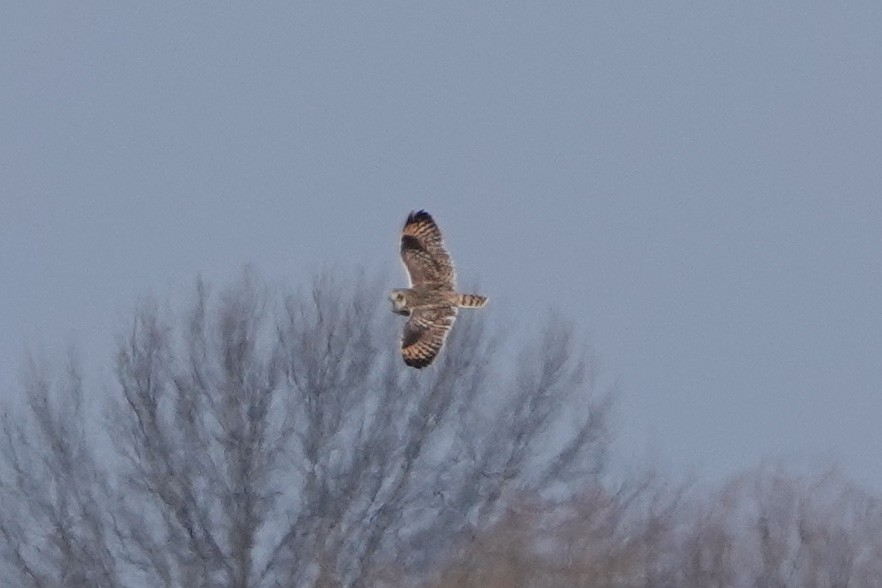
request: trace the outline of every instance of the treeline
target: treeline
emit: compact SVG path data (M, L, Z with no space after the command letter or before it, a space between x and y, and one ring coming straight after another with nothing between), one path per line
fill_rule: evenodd
M834 473L801 477L766 468L733 480L717 492L700 492L657 471L617 482L609 456L611 392L598 387L594 364L565 322L552 317L522 350L505 341L491 314L461 316L437 365L420 373L404 367L397 350L401 322L389 313L380 279L318 276L294 295L275 296L248 271L239 282L215 294L200 281L186 310L171 312L145 301L119 336L113 361L116 382L109 386L84 377L74 356L61 372L41 360L29 360L22 388L4 412L0 434L0 585L58 587L482 586L799 587L879 586L882 575L882 515L878 501Z
M670 588L779 587L817 588L876 587L882 585L882 501L851 484L836 470L807 475L787 474L782 467L763 467L727 481L720 489L700 495L695 489L668 486L657 476L612 488L597 485L560 504L525 499L512 501L509 511L489 528L459 544L454 556L439 567L431 585L493 588L508 586L563 587L574 586Z

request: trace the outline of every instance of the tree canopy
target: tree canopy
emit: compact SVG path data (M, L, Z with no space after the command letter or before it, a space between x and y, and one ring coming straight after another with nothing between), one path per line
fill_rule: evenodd
M430 570L457 544L501 518L514 494L539 495L592 484L605 462L610 396L595 390L592 368L566 325L553 319L515 359L504 357L502 336L481 317L461 316L437 365L420 373L405 367L397 353L400 323L389 314L379 280L362 277L352 281L321 274L295 294L275 298L252 272L214 296L201 280L186 311L176 315L146 301L119 338L114 359L116 382L105 391L87 388L75 361L60 379L45 365L31 361L24 389L26 410L3 414L1 539L3 579L10 585L57 586L221 586L239 587L329 585L370 586Z

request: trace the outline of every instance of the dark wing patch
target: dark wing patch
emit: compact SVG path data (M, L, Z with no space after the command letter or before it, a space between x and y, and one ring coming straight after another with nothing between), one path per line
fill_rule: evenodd
M449 255L444 246L440 230L431 215L423 210L409 214L402 231L401 244L401 256L410 278L411 285L418 285L428 283L445 283L452 289L454 285L455 277L453 265Z
M401 350L404 361L408 366L420 369L430 365L439 353L445 341L447 334L452 326L456 316L456 308L442 308L416 309L405 324L401 345Z

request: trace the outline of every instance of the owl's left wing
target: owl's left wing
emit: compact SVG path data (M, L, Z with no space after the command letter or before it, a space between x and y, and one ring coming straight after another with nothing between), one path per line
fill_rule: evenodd
M419 285L427 283L443 283L453 289L455 285L455 274L453 264L443 242L440 230L430 214L423 210L416 212L412 212L408 217L402 230L400 251L403 262L406 268L412 285Z
M405 325L401 343L401 352L405 363L409 366L420 369L430 365L439 353L455 320L457 311L454 306L440 308L423 308L415 309Z

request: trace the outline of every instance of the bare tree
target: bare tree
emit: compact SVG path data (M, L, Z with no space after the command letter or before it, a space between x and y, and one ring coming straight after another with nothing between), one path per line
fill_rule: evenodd
M803 477L764 468L729 480L720 490L699 498L680 485L668 485L661 476L649 476L614 488L606 484L592 484L584 492L558 503L533 496L521 496L494 525L481 530L474 540L462 542L451 558L442 563L431 584L440 588L513 586L536 587L694 588L780 586L788 588L871 588L878 585L882 572L882 501L854 487L835 471Z
M607 444L608 395L597 395L591 362L575 347L569 326L552 320L531 349L508 359L497 335L488 333L485 317L460 317L441 359L421 373L405 367L397 353L399 323L386 313L380 281L363 278L346 281L320 275L301 292L278 301L248 272L240 283L214 297L200 281L193 306L183 317L172 317L145 303L117 345L115 387L88 397L104 403L104 431L87 435L81 382L77 370L69 371L64 395L51 395L44 379L31 378L25 421L9 413L3 422L3 504L0 539L2 571L14 586L362 586L413 582L456 545L500 520L512 495L585 486L598 474Z
M109 433L120 458L117 487L121 493L116 527L125 561L142 575L141 581L171 586L228 586L240 588L254 585L257 540L279 493L271 478L284 449L283 418L272 418L282 405L278 351L265 345L266 304L262 292L248 275L240 286L223 294L212 315L206 285L197 285L197 300L178 332L162 321L155 307L147 306L138 313L128 336L120 342L117 355L118 394L109 404Z
M112 538L106 508L110 492L106 472L97 463L85 429L86 417L81 372L72 354L61 383L55 383L45 362L29 360L24 379L26 409L23 415L7 410L2 415L2 439L0 443L0 548L4 564L0 570L3 585L18 586L58 587L119 586L118 565L111 551Z
M882 513L878 508L879 501L854 487L835 469L812 477L787 475L780 471L761 471L756 476L756 502L760 524L758 535L762 565L757 583L766 581L768 560L777 563L777 585L813 588L843 588L851 586L872 586L878 584L880 568L878 558L870 555L882 551L882 536L878 532L882 526Z
M431 372L403 370L396 350L400 325L377 312L378 287L367 287L353 297L342 294L346 289L326 277L316 282L311 296L293 297L286 302L285 322L279 329L289 389L286 394L296 436L293 461L300 465L300 504L293 515L294 522L273 550L283 558L310 552L319 554L320 574L342 584L375 585L392 564L419 570L474 527L488 524L503 511L502 498L508 489L542 489L566 480L571 475L584 479L596 469L597 455L605 449L606 398L594 394L589 367L573 349L570 335L562 326L550 326L533 352L528 352L510 377L499 370L512 370L505 362L493 363L499 340L487 335L480 317L462 317L453 331L445 353ZM313 572L302 564L287 566L286 583ZM268 569L279 565L271 557Z
M858 489L835 470L809 475L789 474L785 469L764 467L733 479L719 492L706 498L691 514L684 514L691 526L681 545L679 569L689 571L677 586L723 586L807 588L870 587L877 585L882 573L882 510L879 499Z
M735 585L740 571L735 558L735 545L738 540L738 533L729 529L729 522L734 516L734 511L738 505L737 494L740 489L740 478L730 481L717 493L692 505L692 513L681 513L691 526L682 541L680 561L677 566L681 572L675 576L677 581L673 584L689 588L725 588Z
M678 586L671 576L680 503L685 493L685 486L669 486L656 474L650 473L615 484L595 482L585 487L583 491L563 501L521 496L519 500L509 502L505 515L494 525L481 531L474 540L463 542L453 558L442 565L431 585L441 587L490 587L501 586L551 587L588 586L596 587L639 588L651 586Z

